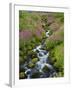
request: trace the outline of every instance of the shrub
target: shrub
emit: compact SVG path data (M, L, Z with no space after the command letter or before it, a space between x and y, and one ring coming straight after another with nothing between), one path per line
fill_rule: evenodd
M50 55L52 62L54 62L53 66L54 65L54 67L57 69L58 72L58 74L59 72L62 72L62 77L64 72L63 72L63 69L64 69L64 46L63 46L63 43L57 46L54 49L52 49L51 53L50 53ZM60 75L61 73L59 74ZM55 61L55 62L54 61Z
M54 55L56 59L56 62L54 66L59 67L63 67L64 61L64 53L63 48L64 50L63 45L62 43L61 45L57 46L54 50Z
M56 44L53 40L51 41L47 40L49 41L46 41L46 49L49 50L55 47L55 43Z

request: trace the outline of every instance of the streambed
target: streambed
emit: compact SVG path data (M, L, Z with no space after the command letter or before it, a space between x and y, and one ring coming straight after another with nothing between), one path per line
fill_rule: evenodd
M35 47L33 50L33 53L34 51L37 55L38 60L35 64L33 68L29 68L27 64L28 64L28 63L32 64L32 60L33 59L29 58L29 62L27 63L27 62L21 65L20 64L20 69L24 69L24 72L27 79L36 78L45 78L52 77L56 77L57 74L54 68L49 62L49 57L48 59L49 55L49 51L47 51L43 49L45 45L45 41L47 37L48 39L49 35L49 29L46 33L46 38L42 41L40 45Z

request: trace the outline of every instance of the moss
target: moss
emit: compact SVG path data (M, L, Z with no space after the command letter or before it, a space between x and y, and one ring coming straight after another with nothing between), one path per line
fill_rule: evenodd
M19 79L24 79L26 77L24 72L20 72L19 75Z
M63 77L64 76L64 72L58 72L57 75L57 77Z
M37 57L37 53L32 50L28 51L28 54L27 55L31 57L29 58L36 58Z
M34 68L35 64L31 63L29 63L28 66L30 68Z
M38 60L38 58L33 58L32 61L32 63L36 63Z
M32 74L32 78L39 78L41 74L40 72L37 72Z
M46 66L41 70L44 72L48 72L49 70L50 69Z

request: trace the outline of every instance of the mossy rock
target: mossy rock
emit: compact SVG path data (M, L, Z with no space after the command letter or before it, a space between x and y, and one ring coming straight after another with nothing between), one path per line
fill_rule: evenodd
M36 58L37 56L37 54L35 52L32 56L32 58Z
M24 79L26 76L24 72L20 72L19 75L19 79Z
M25 62L24 58L20 56L19 59L19 63L21 64Z
M58 72L57 75L57 77L63 77L64 75L64 73L62 72Z
M34 73L32 74L32 78L40 78L41 73L39 72Z
M29 63L28 66L30 68L34 68L35 64L31 63Z
M29 52L28 50L28 55L32 55L34 53L31 49Z
M33 58L32 61L32 63L36 63L38 60L38 58Z
M46 66L41 70L44 72L48 72L49 70L50 69Z
M31 51L28 51L28 55L32 58L38 57L37 56L36 52L32 51L34 50L29 50Z

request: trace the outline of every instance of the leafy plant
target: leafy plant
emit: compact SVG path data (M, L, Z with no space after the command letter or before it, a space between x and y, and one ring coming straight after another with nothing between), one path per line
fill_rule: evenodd
M58 73L60 73L59 76L64 76L63 75L64 65L64 52L63 47L64 47L63 43L57 46L53 49L52 50L50 54L50 56L53 63L54 61L54 64L53 64L56 69L57 69ZM62 75L61 74L62 72Z

